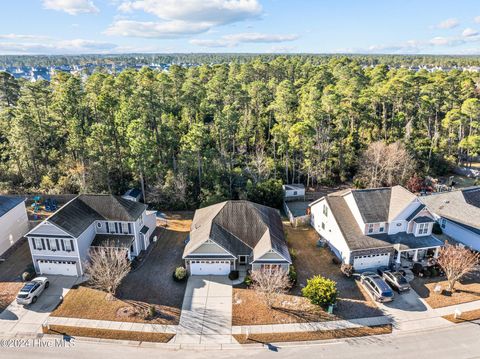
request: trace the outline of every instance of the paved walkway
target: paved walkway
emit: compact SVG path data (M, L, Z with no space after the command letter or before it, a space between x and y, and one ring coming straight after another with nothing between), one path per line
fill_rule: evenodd
M183 303L179 326L174 340L176 344L194 344L231 343L233 339L231 338L232 329L232 282L225 276L190 276L188 281Z
M3 311L0 314L0 333L16 334L29 333L36 333L41 332L41 326L49 316L51 311L57 306L61 299L69 290L73 285L82 280L81 278L66 276L59 276L49 275L50 286L41 294L36 303L28 306L19 305L14 301Z

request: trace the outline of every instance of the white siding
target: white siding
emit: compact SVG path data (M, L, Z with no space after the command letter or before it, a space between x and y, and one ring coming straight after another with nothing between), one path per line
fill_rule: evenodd
M53 235L62 236L69 235L69 234L53 224L47 221L43 221L45 222L42 222L28 233L29 234L46 235Z
M364 230L364 235L365 233L365 222L364 222L355 200L352 193L349 193L343 197L350 209L352 213L360 228Z
M457 241L475 250L480 251L480 235L477 234L455 223L445 219L445 228L442 227L443 232ZM442 220L440 217L439 223L442 224Z
M27 233L29 228L29 224L24 201L22 202L0 217L0 255L4 253L8 248Z
M312 225L322 238L326 239L332 248L336 253L344 262L349 263L350 259L350 251L336 220L333 215L331 209L326 202L325 199L321 200L311 207L311 223ZM323 205L326 204L328 208L328 216L323 216ZM324 228L322 228L322 223L324 223Z
M201 245L190 254L192 255L219 254L229 254L228 252L217 244L212 242L213 243L204 243Z

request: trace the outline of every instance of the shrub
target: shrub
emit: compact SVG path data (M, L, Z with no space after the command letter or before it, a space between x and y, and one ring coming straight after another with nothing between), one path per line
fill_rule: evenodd
M156 310L155 306L151 305L148 310L148 315L150 318L154 318L156 314Z
M297 253L296 249L292 248L289 248L289 253L292 260L294 260L296 258L297 254Z
M233 281L234 280L238 279L239 277L239 271L236 270L232 270L229 274L229 279Z
M353 275L354 269L352 265L350 264L345 263L343 264L342 264L340 269L343 274L347 277L349 278Z
M339 258L335 257L332 258L332 263L336 265L340 265L341 264L341 260Z
M431 277L435 277L438 276L438 272L435 267L431 267L430 269L430 273Z
M290 265L289 270L288 276L289 276L290 281L292 285L295 285L297 281L297 273L295 267L292 265Z
M441 235L443 232L441 227L436 221L433 225L432 229L432 233L435 234Z
M173 275L174 280L178 281L182 281L186 279L187 277L187 270L183 267L177 267L174 272Z
M307 280L307 284L302 290L302 295L310 300L311 303L317 305L324 307L335 303L337 298L338 292L336 286L336 282L332 280L323 277L318 275Z
M246 275L245 280L244 278L244 283L246 286L250 286L252 283L253 282L251 277L250 275Z
M33 280L33 274L31 272L27 271L26 271L22 273L22 280L26 282L31 280L32 278Z

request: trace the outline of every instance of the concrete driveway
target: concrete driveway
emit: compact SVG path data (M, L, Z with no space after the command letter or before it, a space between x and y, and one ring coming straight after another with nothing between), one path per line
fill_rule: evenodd
M13 335L21 333L30 334L41 331L41 326L49 316L51 312L59 303L62 297L64 297L68 291L77 281L81 281L81 278L64 276L50 275L48 277L50 283L49 287L40 296L35 304L27 306L23 306L16 303L16 301L12 302L4 311L0 313L0 333L7 333Z
M190 276L188 281L183 303L179 326L177 330L177 334L175 338L175 343L182 344L232 343L231 333L232 329L232 282L225 276Z

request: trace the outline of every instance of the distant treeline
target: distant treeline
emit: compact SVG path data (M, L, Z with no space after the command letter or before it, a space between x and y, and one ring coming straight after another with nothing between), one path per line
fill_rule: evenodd
M339 59L346 56L355 60L364 65L371 65L384 64L395 67L406 66L430 66L455 67L480 66L480 56L420 55L374 55L354 54L350 55L338 54L262 54L228 53L160 54L143 54L110 54L102 55L98 54L84 55L0 55L0 66L49 66L72 65L76 64L83 65L88 63L99 64L119 63L131 65L156 63L175 64L217 64L234 62L245 63L254 59L269 62L279 57L288 58L300 58L313 64L324 64L333 59Z

